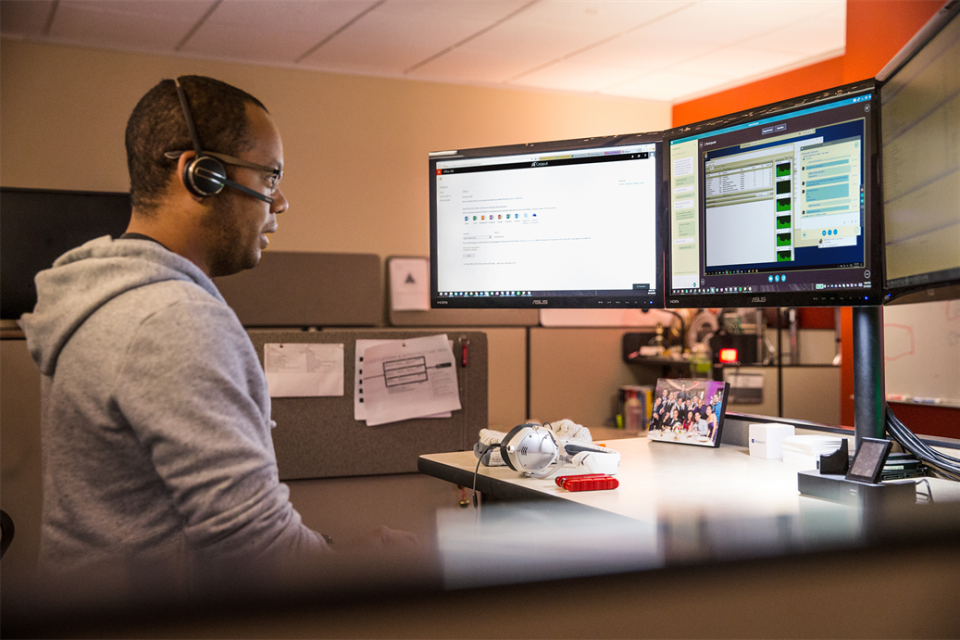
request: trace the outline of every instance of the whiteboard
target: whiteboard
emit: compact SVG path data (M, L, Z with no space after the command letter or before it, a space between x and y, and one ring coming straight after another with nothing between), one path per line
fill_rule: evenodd
M960 407L960 300L953 300L887 307L883 308L885 377L885 389L888 400L900 399L918 401L918 399L937 400L943 405Z

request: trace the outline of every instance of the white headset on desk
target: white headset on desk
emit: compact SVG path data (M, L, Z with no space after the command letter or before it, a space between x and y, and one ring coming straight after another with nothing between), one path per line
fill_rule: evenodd
M515 427L499 442L499 449L504 462L512 469L530 477L545 478L557 473L565 466L570 466L585 473L616 474L619 468L620 455L617 451L589 443L559 439L553 430L544 425L533 423L526 423ZM496 446L490 445L488 450Z

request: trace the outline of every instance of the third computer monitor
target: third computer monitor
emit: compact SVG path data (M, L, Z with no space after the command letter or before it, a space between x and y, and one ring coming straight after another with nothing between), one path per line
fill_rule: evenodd
M910 44L881 73L883 84L880 89L885 249L884 303L893 304L960 298L960 2L940 11Z
M879 304L882 279L879 257L879 216L874 212L877 164L876 113L877 96L874 82L865 82L768 106L705 123L674 129L665 142L665 175L669 221L666 276L666 307L846 306Z

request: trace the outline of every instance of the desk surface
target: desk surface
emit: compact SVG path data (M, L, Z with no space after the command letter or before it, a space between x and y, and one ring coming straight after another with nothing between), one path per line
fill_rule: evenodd
M803 468L780 461L750 456L747 447L723 445L718 448L706 448L651 441L645 438L630 438L604 442L621 453L621 467L617 475L620 485L618 490L570 493L557 487L553 479L525 478L507 467L480 467L476 490L498 497L521 499L558 498L638 520L655 520L667 513L727 517L734 515L763 517L820 513L848 513L851 508L801 495L797 489L797 473ZM472 486L477 460L472 451L424 455L420 457L419 469L423 473L468 487ZM936 500L960 500L960 483L932 480Z

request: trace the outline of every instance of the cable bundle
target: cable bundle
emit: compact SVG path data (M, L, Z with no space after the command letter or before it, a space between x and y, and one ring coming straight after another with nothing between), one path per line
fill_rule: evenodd
M887 404L886 409L886 429L902 447L924 463L933 468L938 472L954 480L960 481L960 459L946 455L935 450L923 442L895 416L891 408Z

